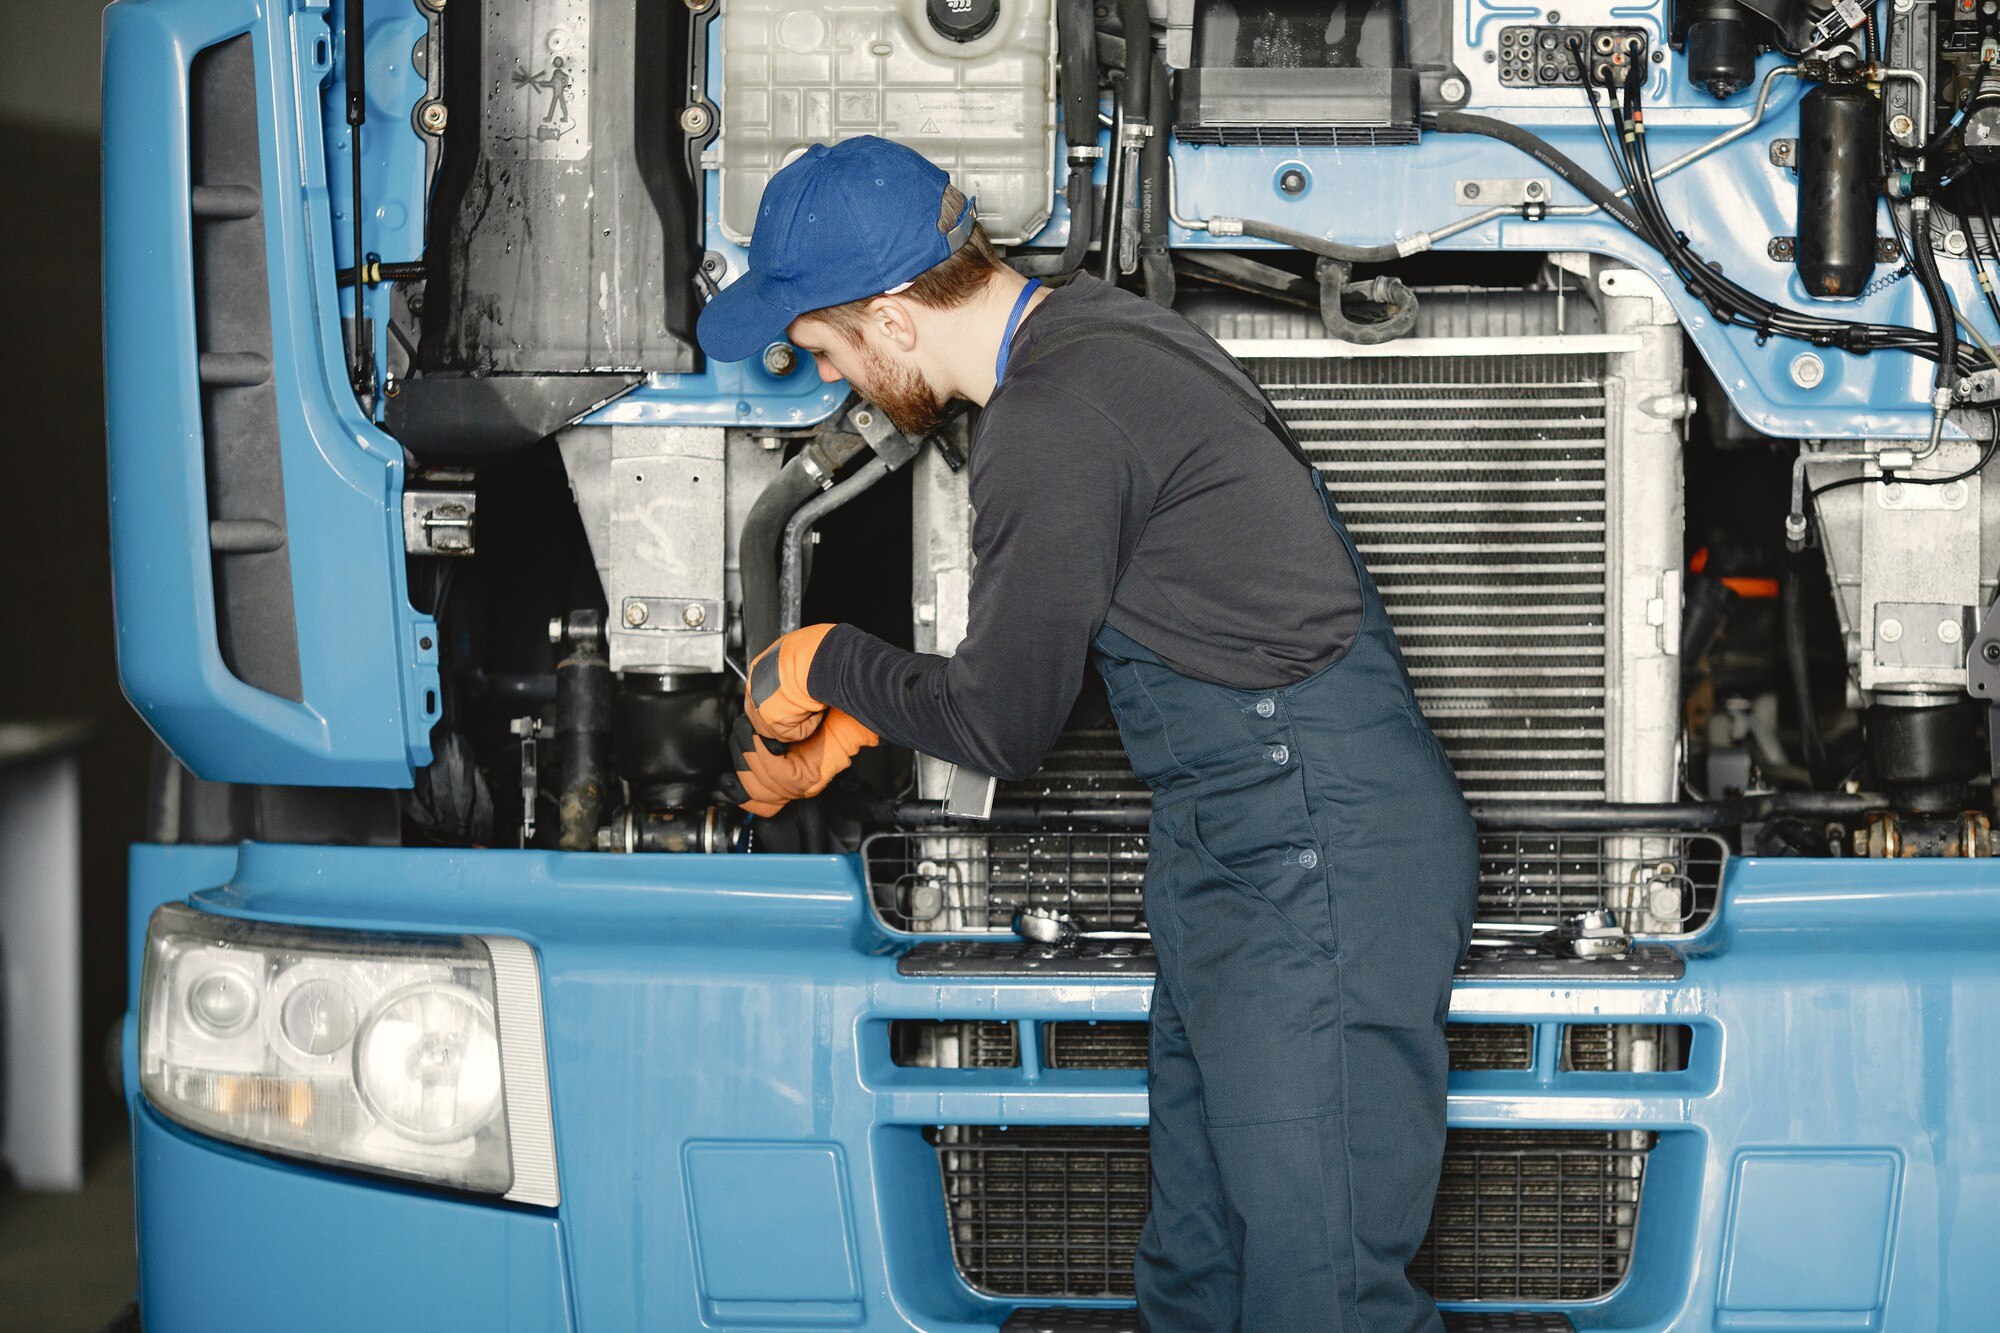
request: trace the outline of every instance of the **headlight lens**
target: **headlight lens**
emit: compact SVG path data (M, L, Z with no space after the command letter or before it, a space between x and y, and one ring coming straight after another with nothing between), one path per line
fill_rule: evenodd
M150 923L140 1011L141 1087L155 1106L187 1127L251 1147L544 1203L556 1203L538 987L532 954L521 941L398 936L274 927L168 905ZM526 1122L532 1187L517 1191L509 1111ZM504 995L496 996L496 957L505 963Z

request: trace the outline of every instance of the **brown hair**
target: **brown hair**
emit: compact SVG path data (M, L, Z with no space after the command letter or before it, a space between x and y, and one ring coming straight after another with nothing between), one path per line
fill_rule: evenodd
M937 309L949 309L965 303L981 291L994 273L1003 270L1001 260L980 224L975 220L966 242L944 260L922 273L901 294L922 305ZM866 322L866 307L878 297L873 295L810 312L811 317L823 321L840 332L857 345ZM938 225L939 232L948 232L961 218L967 199L957 187L948 184L943 194Z

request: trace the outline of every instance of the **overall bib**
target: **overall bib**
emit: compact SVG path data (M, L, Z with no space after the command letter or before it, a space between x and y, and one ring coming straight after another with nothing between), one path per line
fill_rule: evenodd
M1453 971L1469 940L1476 899L1477 850L1472 821L1444 751L1422 717L1378 594L1319 477L1273 411L1184 347L1166 347L1225 386L1303 463L1358 573L1364 610L1355 640L1336 662L1293 686L1247 692L1187 677L1108 624L1092 646L1130 762L1154 792L1144 904L1158 959L1150 1029L1151 1208L1135 1261L1139 1309L1152 1333L1317 1333L1439 1333L1443 1325L1431 1300L1404 1273L1426 1233L1439 1179L1445 1137L1446 1017ZM1126 334L1099 324L1069 331L1055 342Z

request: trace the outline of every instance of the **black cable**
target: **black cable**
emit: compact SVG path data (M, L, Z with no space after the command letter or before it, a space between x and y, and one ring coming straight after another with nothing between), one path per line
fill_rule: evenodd
M1369 246L1359 246L1324 239L1270 223L1244 218L1240 223L1245 235L1267 240L1328 258L1350 263L1386 263L1405 257L1399 247L1394 243Z
M1438 132L1479 135L1507 143L1537 160L1643 240L1647 237L1631 207L1604 184L1539 136L1506 122L1465 112L1441 111L1426 119L1426 124Z
M1622 186L1629 196L1633 187L1622 155L1618 151L1610 128L1599 107L1594 85L1590 82L1582 53L1582 40L1573 35L1569 40L1568 46L1591 110L1593 120Z

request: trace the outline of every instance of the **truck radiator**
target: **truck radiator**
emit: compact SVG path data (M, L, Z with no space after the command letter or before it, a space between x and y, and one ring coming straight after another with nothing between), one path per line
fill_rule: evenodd
M1574 1302L1596 1299L1616 1288L1628 1273L1646 1162L1655 1137L1648 1133L1582 1130L1453 1130L1448 1136L1444 1169L1428 1235L1409 1271L1437 1300ZM1148 1204L1148 1151L1143 1128L945 1126L926 1132L938 1150L944 1201L956 1265L969 1286L1006 1298L1098 1298L1131 1295L1131 1261Z
M1607 432L1606 356L1589 354L1384 357L1258 356L1252 339L1233 346L1318 467L1379 587L1426 715L1448 751L1469 800L1602 800L1606 798Z
M1139 831L958 832L954 831L876 833L862 844L875 909L890 928L931 933L1006 933L1017 909L1036 906L1070 913L1080 924L1115 928L1142 924L1147 838ZM1490 829L1480 832L1480 920L1548 923L1577 912L1609 906L1626 928L1652 935L1696 929L1712 913L1730 851L1722 838L1710 833L1540 833Z

